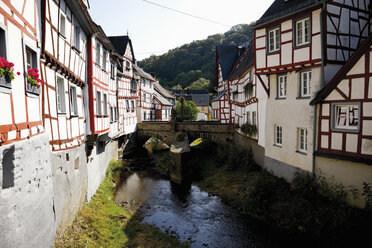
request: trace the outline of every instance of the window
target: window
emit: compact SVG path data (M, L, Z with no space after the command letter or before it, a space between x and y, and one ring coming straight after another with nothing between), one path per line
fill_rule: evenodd
M115 79L115 65L111 63L111 68L110 73L111 79Z
M280 146L282 146L282 127L278 125L275 125L275 145Z
M6 37L5 30L3 30L0 26L0 57L7 58L6 47Z
M77 98L76 87L72 86L70 88L70 97L71 115L73 116L77 116L78 114Z
M125 67L127 71L130 71L131 67L131 63L129 61L125 61L125 65L126 63Z
M247 123L250 124L251 124L251 113L252 112L248 111L246 117L247 115Z
M106 70L106 64L107 60L106 62L107 57L107 53L104 49L103 51L102 66L103 70L107 71Z
M287 79L287 76L285 75L280 75L282 76L278 76L278 88L277 92L278 94L278 98L286 98Z
M305 153L307 153L307 130L305 129L299 128L298 131L298 151Z
M201 106L201 111L204 111L204 106Z
M270 52L274 52L279 50L280 48L280 32L279 28L274 28L276 29L269 30L268 33L268 51Z
M300 75L300 97L310 97L310 90L311 74L312 76L311 71L306 71L308 72L301 72Z
M32 50L27 47L26 48L26 68L27 70L32 69L36 67L35 59L36 53L32 51Z
M252 125L257 125L257 115L256 111L252 111Z
M98 90L96 93L96 104L97 116L101 116L102 114L102 103L101 94Z
M117 107L114 107L114 121L117 121L118 119L117 111Z
M135 107L134 100L131 101L131 107L133 113L135 109Z
M107 94L103 94L103 115L106 116L107 116L108 112L107 114Z
M359 102L358 104L352 103L348 104L334 104L333 107L333 115L334 121L333 125L334 129L352 130L356 131L359 130Z
M73 35L73 47L77 49L79 52L80 50L80 27L76 26L74 26Z
M58 113L64 114L65 113L66 113L65 95L64 78L60 77L59 77L57 77L57 91L56 89L57 96L57 103Z
M126 100L126 104L127 112L129 112L130 111L129 100Z
M143 119L146 120L146 112L144 112L143 115Z
M96 41L96 64L100 65L100 45L97 39Z
M114 122L114 107L112 106L110 106L110 121L111 123Z
M60 15L60 26L59 33L64 37L66 37L66 17L62 12Z
M147 97L145 92L143 95L143 102L146 102L146 99Z
M310 43L310 19L308 18L306 18L295 22L295 28L296 42L296 46L300 46L305 45Z

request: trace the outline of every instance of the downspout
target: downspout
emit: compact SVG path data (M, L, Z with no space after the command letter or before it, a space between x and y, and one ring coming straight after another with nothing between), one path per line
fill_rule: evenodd
M322 57L321 70L321 74L320 78L321 82L321 89L324 88L325 84L324 76L325 60L325 52L324 35L325 24L324 19L327 5L325 1L324 0L321 13L320 24L321 28L320 29L321 41L320 39L321 45L321 53ZM315 155L316 150L316 146L320 144L316 144L317 130L317 108L318 104L314 104L314 110L313 131L313 147L312 170L311 172L314 179L315 177L315 166L316 168L315 160L316 156Z
M91 35L88 39L88 81L87 83L88 87L89 103L89 107L90 127L90 134L94 134L95 132L95 125L94 110L94 106L93 79L93 56L92 37Z

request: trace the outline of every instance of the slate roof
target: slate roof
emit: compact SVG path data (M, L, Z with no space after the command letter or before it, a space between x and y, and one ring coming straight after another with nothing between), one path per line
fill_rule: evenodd
M163 97L167 98L176 99L176 97L171 93L169 91L162 87L158 81L155 81L154 86L155 90L159 92Z
M256 28L265 24L276 21L277 20L308 8L310 8L314 6L322 4L324 0L275 0L272 5L268 8L261 18L257 21L255 26Z
M169 106L173 106L172 105L169 101L156 91L154 91L154 95L159 102L163 105Z
M238 57L238 51L239 47L234 45L220 45L216 47L217 52L217 56L219 60L221 68L223 81L224 80L228 79L228 78L235 63Z
M135 58L132 43L129 37L130 36L125 35L123 36L112 36L108 37L110 41L114 47L116 51L119 55L124 56L126 50L129 43L133 58L133 61L135 61Z
M217 95L214 99L211 100L213 101L217 101L221 99L223 95L228 91L226 90L223 91Z
M238 77L243 73L250 67L254 64L254 47L252 43L250 46L249 45L239 59L238 58L229 77L230 80L234 79Z
M143 70L143 69L138 66L134 64L133 65L134 73L139 76L147 79L151 81L155 81L155 79L148 73Z
M104 31L100 25L95 24L98 31L97 37L100 42L105 48L106 50L110 51L114 51L115 49L113 45L111 43L109 39L106 35Z
M197 106L208 106L209 104L209 94L191 94L192 98L192 100L196 105Z

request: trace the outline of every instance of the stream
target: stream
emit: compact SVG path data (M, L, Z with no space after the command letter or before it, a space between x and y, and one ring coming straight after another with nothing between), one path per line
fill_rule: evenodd
M176 237L183 242L190 242L192 247L212 247L216 248L221 247L232 247L236 248L241 247L284 247L276 240L275 242L268 236L270 232L255 221L242 216L235 210L223 204L219 197L209 195L208 193L201 190L196 185L192 184L184 185L180 186L162 178L155 173L148 171L126 172L121 178L121 184L118 186L115 198L115 202L129 210L138 211L143 218L143 222L157 226L160 230Z

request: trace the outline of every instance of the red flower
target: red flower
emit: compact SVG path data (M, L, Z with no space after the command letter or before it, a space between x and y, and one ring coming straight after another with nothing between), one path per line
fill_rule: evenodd
M20 75L22 73L18 72L17 71L17 75Z

